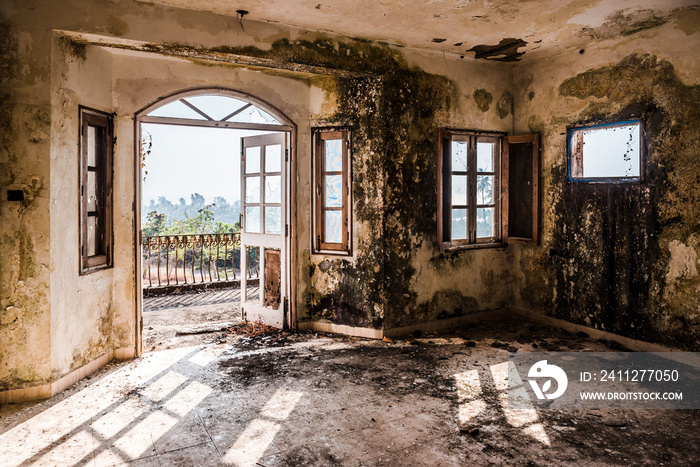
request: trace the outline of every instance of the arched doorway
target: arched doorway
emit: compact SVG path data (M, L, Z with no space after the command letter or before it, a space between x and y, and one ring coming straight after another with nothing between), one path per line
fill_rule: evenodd
M235 91L209 88L190 90L165 97L138 112L135 119L136 133L137 194L136 199L137 236L136 261L140 279L137 283L137 349L142 348L144 290L155 290L159 293L185 289L212 288L238 283L240 287L240 309L242 318L282 328L293 326L288 299L291 295L290 240L292 183L290 157L296 127L283 113L258 98ZM210 199L195 191L191 195L191 207L181 197L179 205L194 208L176 226L158 211L149 212L147 203L153 203L153 190L148 191L144 178L153 177L149 159L154 151L152 134L157 130L161 140L173 145L162 166L159 186L188 185L174 180L193 179L201 183ZM224 186L239 194L237 209L238 223L234 219L216 220L211 197L217 200L225 199L212 194L211 187ZM208 164L207 157L220 150L227 164ZM226 135L225 141L213 144L211 135ZM194 144L198 147L185 154L182 147ZM171 174L170 179L162 177L163 173ZM233 159L237 166L230 166ZM201 165L207 165L203 173Z

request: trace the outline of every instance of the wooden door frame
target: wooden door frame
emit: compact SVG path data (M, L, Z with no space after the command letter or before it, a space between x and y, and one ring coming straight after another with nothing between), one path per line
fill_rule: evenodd
M253 104L276 118L283 125L275 125L276 131L286 132L289 153L288 182L288 215L289 233L286 241L288 250L287 275L289 283L289 304L286 318L291 329L296 329L298 324L296 300L297 292L296 281L297 261L297 187L296 180L297 170L296 160L297 136L298 132L296 124L280 110L265 101L247 93L220 87L198 87L183 90L161 96L135 113L134 120L134 197L133 201L134 227L132 242L134 249L134 336L135 356L143 355L143 296L141 255L142 247L141 243L142 235L141 215L142 191L141 181L143 176L140 157L141 123L149 123L143 118L157 108L184 97L203 95L220 95L234 98ZM232 124L225 128L236 129L253 129L272 130L270 125L253 126L247 123L241 127Z

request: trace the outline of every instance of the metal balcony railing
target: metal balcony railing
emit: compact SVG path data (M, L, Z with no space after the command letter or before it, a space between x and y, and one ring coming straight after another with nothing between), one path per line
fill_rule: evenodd
M223 234L188 234L182 235L148 236L143 237L142 251L143 269L143 288L219 283L234 283L240 281L240 235L236 233L225 233ZM259 247L246 247L248 262L248 279L259 278Z

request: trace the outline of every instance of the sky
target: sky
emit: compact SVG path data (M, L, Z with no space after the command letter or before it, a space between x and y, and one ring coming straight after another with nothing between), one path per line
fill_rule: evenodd
M164 196L175 204L182 197L189 203L191 194L196 192L205 197L207 203L211 203L216 196L222 196L230 203L240 199L240 137L270 132L238 130L223 128L214 128L192 127L143 123L142 134L147 137L151 135L153 144L151 154L147 156L143 170L146 178L142 185L142 201L146 206L152 198L156 202L159 196Z
M638 177L640 173L640 127L637 123L632 125L603 127L598 127L588 130L583 130L583 174L583 178L608 177Z

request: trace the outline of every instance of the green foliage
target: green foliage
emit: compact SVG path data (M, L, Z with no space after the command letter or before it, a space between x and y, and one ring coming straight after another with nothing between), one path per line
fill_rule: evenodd
M146 216L146 221L143 225L143 232L144 236L162 235L166 228L166 214L160 214L156 211L150 211Z
M226 199L219 196L215 198L213 203L205 205L205 198L198 193L190 194L191 203L189 205L183 197L179 199L178 204L174 204L161 195L156 202L152 200L143 209L145 215L142 221L144 236L204 233L234 233L240 230L239 216L240 212L240 201L228 203Z

